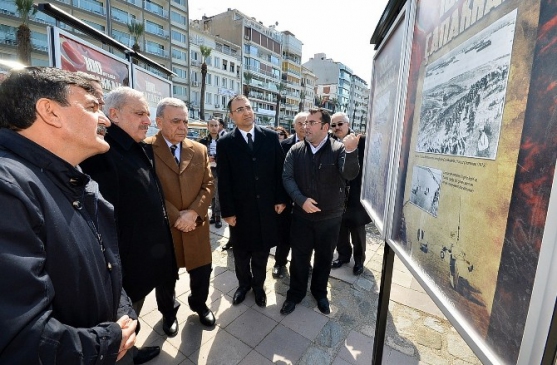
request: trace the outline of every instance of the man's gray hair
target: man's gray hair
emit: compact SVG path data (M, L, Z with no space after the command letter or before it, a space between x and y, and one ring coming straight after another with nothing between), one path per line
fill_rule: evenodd
M308 113L310 112L304 111L297 113L293 119L292 124L295 124L297 119L302 118L308 118L306 117L310 114Z
M341 117L341 121L346 123L349 124L350 124L349 118L348 117L346 113L342 112L335 112L331 117L331 121L333 118L340 117Z
M132 98L141 99L146 101L144 94L141 92L133 89L129 87L119 87L106 94L104 98L105 103L103 112L107 115L109 115L109 110L113 108L118 110L124 107L131 97Z
M156 117L162 117L164 113L164 111L167 106L174 107L183 108L187 111L187 106L184 101L181 100L177 98L170 97L166 97L159 101L156 111Z

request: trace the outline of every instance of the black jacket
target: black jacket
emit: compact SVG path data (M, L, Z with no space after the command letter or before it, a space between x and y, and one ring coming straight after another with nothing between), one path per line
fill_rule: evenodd
M343 222L347 227L352 227L364 225L372 221L366 210L361 203L360 196L361 192L363 164L365 149L365 136L361 136L358 145L358 158L360 166L359 172L356 178L348 182L349 190L346 207L346 210L343 216Z
M310 144L306 141L294 145L288 153L284 164L283 179L284 188L295 203L294 215L302 215L305 219L316 221L328 219L342 216L346 197L346 180L351 180L357 176L359 167L357 151L346 153L343 144L329 137L322 147L313 155ZM313 198L322 212L310 214L305 213L302 207L307 198Z
M35 143L10 130L0 129L0 204L2 211L0 228L0 364L114 364L121 341L121 329L114 321L125 314L137 318L122 287L121 268L112 206L100 196L97 185L77 169Z
M236 226L231 228L231 237L234 241L235 247L252 250L267 250L276 245L277 241L276 213L273 207L277 204L287 204L287 198L281 183L281 176L284 159L284 155L275 131L255 126L254 131L254 148L251 152L241 133L237 128L219 139L217 143L218 159L217 167L218 181L218 190L222 217L236 216L237 222Z
M83 170L98 182L102 195L114 205L123 270L123 286L133 302L140 300L158 285L177 278L177 268L169 224L164 204L165 201L159 181L155 173L152 150L152 146L136 142L124 131L113 123L104 139L109 143L110 149L107 153L91 157L81 164Z

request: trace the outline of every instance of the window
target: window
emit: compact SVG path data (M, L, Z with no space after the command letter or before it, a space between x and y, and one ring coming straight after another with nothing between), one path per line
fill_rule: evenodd
M210 55L209 57L205 58L205 63L208 65L206 66L211 66L213 65L212 58Z
M212 85L212 75L209 73L207 73L206 76L206 84L208 85Z
M173 72L177 74L177 77L186 79L187 77L187 72L186 70L179 67L177 67L173 66L172 69Z
M172 40L183 43L187 43L187 39L186 35L178 31L174 30L171 31Z
M222 67L222 69L226 71L227 70L228 62L227 60L223 60Z
M219 76L215 76L215 86L216 86L218 87L220 82L220 78Z
M206 92L205 100L205 104L212 104L212 93Z
M183 96L186 95L186 88L182 86L174 85L173 86L173 93L175 97L179 96Z
M172 51L172 58L178 59L180 60L187 61L187 53L183 51L173 48Z
M187 24L187 21L185 16L174 11L171 11L171 17L170 15L171 20L178 23L182 25Z
M227 88L228 86L228 82L227 78L224 78L223 76L222 81L222 86L223 88Z
M235 63L231 62L230 65L230 70L233 74L235 71Z

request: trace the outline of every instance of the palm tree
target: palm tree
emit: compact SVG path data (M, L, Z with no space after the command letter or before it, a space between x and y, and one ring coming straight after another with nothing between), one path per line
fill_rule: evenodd
M340 102L335 98L331 98L330 100L329 98L329 102L332 106L332 113L335 113L336 107L339 106L340 106Z
M22 20L22 24L18 28L16 35L17 39L17 49L18 55L20 62L26 65L31 65L31 53L32 49L31 38L31 31L28 25L30 15L34 15L38 10L33 6L33 0L15 0L16 9L19 15Z
M204 110L205 98L206 80L207 68L206 59L210 56L212 49L209 47L201 45L200 50L202 56L203 62L201 66L201 80L202 84L201 84L200 107L200 119L205 121Z
M133 43L132 49L137 53L141 51L141 49L139 43L139 38L143 35L145 28L144 24L141 22L137 22L134 20L132 20L131 23L127 24L129 32L133 36L134 40L134 45Z
M280 105L282 97L282 91L285 89L286 85L282 82L278 85L277 86L277 94L276 92L277 99L276 104L275 123L275 127L278 127L279 125L279 121Z
M249 98L249 94L251 90L250 86L249 86L252 79L253 79L253 74L250 72L248 71L243 73L244 79L243 91L243 95Z
M300 99L301 99L298 106L298 112L302 112L303 110L303 106L305 99L306 95L304 91L301 91L300 94Z

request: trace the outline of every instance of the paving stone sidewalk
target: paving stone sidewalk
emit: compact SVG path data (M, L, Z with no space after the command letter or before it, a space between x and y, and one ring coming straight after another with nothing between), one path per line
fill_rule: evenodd
M266 290L268 301L266 309L255 305L253 293L249 292L244 303L232 306L232 297L237 287L232 252L223 252L218 248L228 240L228 229L225 223L219 230L211 226L211 243L213 251L213 268L209 304L215 315L217 324L214 328L202 327L196 314L188 308L189 278L186 270L180 270L180 279L177 285L177 298L182 304L178 314L180 332L176 337L167 339L162 329L162 318L156 307L154 292L147 297L141 315L142 328L136 342L140 346L157 345L162 347L161 354L147 364L187 365L192 364L231 365L236 364L253 365L276 364L339 365L371 363L376 317L379 285L382 267L383 245L373 224L368 226L365 271L361 276L353 276L352 271L353 263L331 271L329 283L330 315L320 313L313 298L309 293L290 315L284 316L279 313L288 288L289 275L282 279L273 279L271 273L275 258L269 257ZM402 263L395 259L383 363L387 365L441 364L464 365L481 363Z

